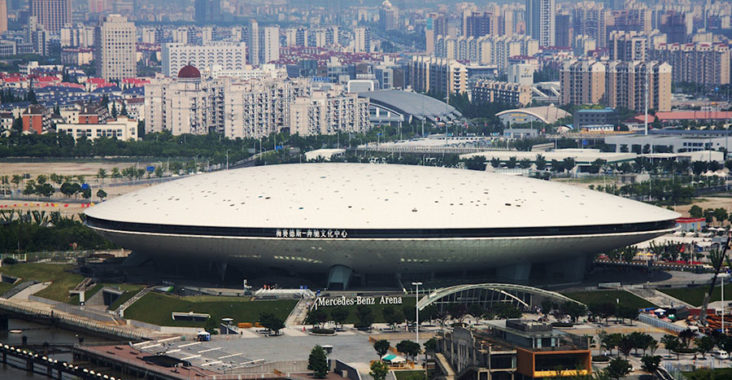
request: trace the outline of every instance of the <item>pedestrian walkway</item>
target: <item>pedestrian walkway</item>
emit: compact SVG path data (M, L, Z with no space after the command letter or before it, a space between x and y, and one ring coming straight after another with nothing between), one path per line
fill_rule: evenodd
M662 292L656 289L650 288L642 288L624 287L625 290L657 306L663 307L674 306L685 306L692 309L694 306L687 303Z

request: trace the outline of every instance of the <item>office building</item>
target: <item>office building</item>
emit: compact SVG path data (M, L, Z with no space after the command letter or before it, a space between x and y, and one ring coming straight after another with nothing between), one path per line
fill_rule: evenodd
M540 46L545 47L555 46L555 39L556 5L555 0L526 0L526 22L527 34L532 38L539 41Z
M668 62L673 69L672 81L678 83L683 82L709 86L717 86L730 84L730 53L729 46L723 43L693 43L689 44L662 44L650 50L651 59Z
M619 121L619 117L617 111L612 108L608 107L603 109L580 109L574 112L573 117L573 127L577 130L582 130L582 127L607 125L614 126L618 125Z
M72 23L72 15L71 0L30 0L30 15L36 17L39 24L43 26L45 30L52 32L58 32L65 25Z
M390 30L394 30L399 28L399 9L391 4L389 0L384 0L379 9L379 22L382 29L386 31Z
M136 76L136 36L135 25L124 17L119 15L112 14L105 17L95 29L95 56L97 75L107 80L114 79L122 79Z
M636 60L643 61L647 60L648 44L648 36L637 32L614 31L610 33L608 44L610 60L632 61Z
M560 47L572 47L573 35L574 33L572 29L571 18L570 14L557 14L556 19L555 26L556 24L555 46Z
M95 140L99 138L114 138L121 141L138 140L137 127L139 126L137 121L120 115L116 120L111 120L104 123L71 124L65 123L56 125L56 130L58 134L66 134L71 136L76 140L83 138L90 140Z
M214 66L218 66L220 70L229 71L245 71L247 50L245 42L214 42L202 45L197 45L174 43L162 44L161 54L162 74L166 76L173 76L177 74L180 69L189 64L201 70L206 70L210 72Z
M531 64L519 63L509 65L508 70L508 82L531 86L533 83L533 77L535 70L535 66Z
M470 86L471 100L476 103L499 103L514 106L519 106L523 107L531 103L532 94L531 86L522 84L487 80L479 80L474 82Z

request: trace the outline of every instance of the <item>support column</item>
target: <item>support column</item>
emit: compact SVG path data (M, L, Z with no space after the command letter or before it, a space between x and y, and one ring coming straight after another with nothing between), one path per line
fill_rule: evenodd
M548 279L553 282L560 282L564 283L581 282L584 278L586 270L587 257L583 255L570 258L565 260L544 264L548 275Z
M327 288L331 290L346 290L348 287L350 279L352 273L352 269L348 267L341 265L336 265L330 268L328 277Z
M4 314L0 314L0 331L7 331L9 328L9 319L8 315Z
M514 283L528 283L529 278L531 271L531 263L522 263L513 265L505 266L497 269L497 276L500 280L509 282Z

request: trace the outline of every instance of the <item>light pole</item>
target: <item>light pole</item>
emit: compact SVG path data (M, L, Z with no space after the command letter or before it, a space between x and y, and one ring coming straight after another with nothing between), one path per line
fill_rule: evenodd
M416 342L419 346L419 309L418 305L419 299L419 286L423 284L422 282L412 282L412 285L416 287L415 300L415 310L416 316L415 318L416 322L415 326L416 334Z

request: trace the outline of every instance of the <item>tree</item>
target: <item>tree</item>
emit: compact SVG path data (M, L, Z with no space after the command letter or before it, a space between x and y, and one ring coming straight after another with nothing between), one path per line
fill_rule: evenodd
M696 332L690 329L686 329L686 330L681 331L678 336L681 341L681 342L685 348L688 348L691 342L696 336Z
M314 377L319 378L325 378L327 374L328 370L328 366L326 354L324 349L320 345L316 345L311 351L308 361L308 365L307 369L313 371Z
M39 195L47 198L51 196L52 196L55 191L55 190L52 185L48 184L49 183L45 183L41 185L37 185L35 188L35 192Z
M97 173L97 177L101 180L103 184L103 180L107 177L107 173L105 169L104 168L100 168Z
M694 218L701 218L703 215L703 209L697 205L692 205L689 211L690 216Z
M108 195L103 189L99 189L96 194L96 195L99 199L103 201L107 196Z
M82 189L81 193L83 198L86 199L90 199L92 194L91 188L87 187L83 189Z
M311 309L308 313L305 319L305 323L310 324L314 326L316 325L320 325L328 321L328 314L325 310L321 309Z
M398 324L404 321L404 316L400 310L396 310L390 306L385 306L382 310L382 314L386 323L393 327Z
M532 161L527 158L520 160L519 163L520 168L525 169L526 169L530 168L532 163L530 162Z
M610 361L608 365L604 370L607 375L612 378L618 380L624 377L629 374L632 369L632 367L628 361L618 357L616 357Z
M546 315L547 315L551 312L553 307L553 303L550 299L546 298L541 302L541 311Z
M510 169L512 169L516 167L517 165L517 158L514 156L510 157L509 156L509 160L506 163L506 167Z
M573 323L576 322L579 317L587 314L587 310L585 306L581 304L574 302L568 301L561 305L561 311L570 317Z
M714 217L721 226L724 222L724 221L728 219L728 213L726 209L722 208L718 208L714 209Z
M437 342L435 338L433 337L426 341L423 345L425 353L426 354L428 353L433 354L436 352L437 348Z
M330 313L331 315L331 319L335 322L336 326L341 325L341 327L346 320L347 320L350 313L349 309L348 309L344 307L336 307Z
M397 350L405 354L409 357L413 359L419 354L420 350L420 346L418 343L408 340L403 340L397 344L396 347Z
M541 155L537 155L535 163L536 167L536 170L541 171L545 170L547 163L546 159L545 157Z
M116 103L113 103L112 105L111 114L112 118L114 118L116 119L118 115L118 111L116 107Z
M706 357L706 353L707 353L713 349L715 344L714 339L709 336L703 336L703 337L695 339L695 343L697 347L697 351L701 353L704 358Z
M654 356L644 355L641 359L643 369L648 372L652 374L654 374L659 367L661 359L662 359L661 356Z
M499 167L501 162L499 158L495 157L490 160L491 165L493 168L497 168Z
M562 162L562 166L564 170L570 172L574 168L576 164L574 159L570 157L565 157Z
M154 173L156 177L160 178L162 177L164 173L164 169L160 166L156 166L154 172Z
M680 348L681 344L679 340L676 336L670 335L666 334L668 335L665 335L661 338L661 342L665 347L668 350L677 354L677 360L680 354L676 351L679 347Z
M374 348L378 354L379 358L383 357L388 351L390 347L390 344L388 340L382 339L381 340L377 340L374 344Z
M373 362L370 367L370 371L369 374L376 380L384 380L387 375L389 371L389 368L387 364L380 360Z
M283 321L279 318L273 314L269 313L261 313L259 319L259 323L264 327L273 332L274 332L274 335L279 335L280 330L285 327Z
M618 345L618 349L621 353L627 357L628 357L631 351L634 347L634 345L632 341L629 336L622 336L622 337Z
M366 329L370 328L374 321L374 317L373 314L372 309L365 305L360 305L356 308L357 320L358 320L354 327L361 329Z

